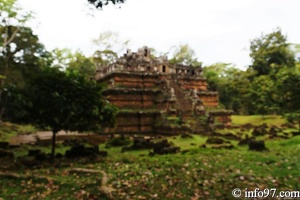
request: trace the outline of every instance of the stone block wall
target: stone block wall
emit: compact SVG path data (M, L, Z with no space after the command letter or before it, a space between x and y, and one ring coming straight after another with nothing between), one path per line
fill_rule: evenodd
M163 95L161 90L138 89L126 89L122 88L120 89L109 89L103 92L103 94L109 102L110 102L115 105L119 108L144 109L158 109L162 106L159 102L163 100Z
M180 78L178 81L183 88L191 90L197 89L195 90L199 91L207 91L207 84L205 79L203 78Z
M128 134L137 134L141 133L146 134L153 134L154 132L154 126L159 119L160 117L160 113L158 112L142 112L138 111L134 112L126 112L122 111L118 114L117 118L117 122L116 127L112 128L105 128L104 133Z
M134 133L160 133L169 134L183 132L193 131L197 130L197 116L204 116L208 114L208 110L215 109L219 106L218 97L218 93L208 91L206 79L202 75L202 66L194 66L175 65L170 63L165 57L156 58L150 57L150 49L146 47L140 49L135 53L128 50L127 53L116 62L97 70L95 77L96 80L107 84L107 89L102 93L107 100L119 108L120 112L117 117L117 124L115 128L105 128L104 133L121 133L125 134ZM172 115L195 122L192 126L186 127L195 127L195 130L189 130L183 127L175 127L164 124L166 119L161 113L166 113L166 115ZM227 123L229 116L221 116L219 121ZM160 126L155 126L155 124L160 124Z

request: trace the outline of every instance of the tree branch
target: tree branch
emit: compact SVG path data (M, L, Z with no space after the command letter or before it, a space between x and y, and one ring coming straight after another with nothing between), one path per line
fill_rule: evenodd
M4 42L3 47L4 47L11 43L12 41L15 37L19 30L19 29L17 26L15 30L9 39L8 40L4 40ZM8 33L5 34L8 35ZM6 36L5 39L7 39Z

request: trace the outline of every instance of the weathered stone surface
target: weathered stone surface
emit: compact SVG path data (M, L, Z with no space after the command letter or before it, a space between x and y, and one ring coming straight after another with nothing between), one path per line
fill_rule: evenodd
M6 142L0 141L0 149L8 149L9 147L9 142Z
M128 151L131 150L135 150L148 149L152 149L154 146L154 144L150 138L140 137L135 137L132 145L131 146L122 148L122 152Z
M63 158L63 154L59 153L58 153L54 156L59 159L62 158Z
M235 140L239 140L240 139L239 136L236 135L232 133L227 133L222 136L226 138L226 139Z
M246 123L246 124L241 125L241 127L240 127L242 131L251 129L255 127L254 125L250 123Z
M209 110L218 108L218 93L209 91L208 92L206 79L202 76L202 66L196 66L173 65L165 58L154 58L149 56L150 49L145 47L136 52L129 51L114 63L105 66L97 71L95 80L106 83L109 87L103 93L106 99L121 110L117 117L117 127L104 129L104 133L116 133L125 134L129 133L134 134L139 133L146 134L150 133L167 134L179 134L187 132L196 132L204 129L205 124L198 123L188 124L188 129L184 128L184 122L174 129L174 125L168 123L166 119L168 115L175 115L182 118L187 123L192 122L188 119L194 116L194 121L200 116L205 116ZM216 115L212 117L219 123L230 125L230 113L220 116ZM148 111L152 111L151 115L143 111ZM180 129L185 132L179 132Z
M32 150L28 150L28 156L35 156L41 153L41 149L30 149Z
M254 128L254 130L252 131L252 135L255 136L262 136L268 133L268 131L263 127L258 127Z
M0 158L4 158L5 157L10 158L14 158L14 153L12 152L0 149Z
M251 141L247 144L249 145L249 150L258 151L263 151L267 150L266 145L265 147L265 142L263 141Z
M224 144L220 145L210 147L213 149L233 149L234 147L234 145L230 144Z
M120 147L129 145L131 142L131 140L130 139L123 136L123 135L120 137L115 137L107 141L106 145L105 146L106 148L111 147Z
M271 127L269 131L269 134L272 136L276 136L279 131L279 129L275 127Z
M296 136L300 135L300 131L293 131L295 132L291 132L293 136Z
M112 128L110 127L104 128L104 133L128 134L136 134L143 133L150 134L154 132L154 128L153 127L156 122L161 118L160 116L160 112L154 111L149 112L131 111L120 111L117 117L117 126Z
M36 155L35 154L35 159L38 161L45 161L49 158L46 153L42 152L40 153Z
M188 128L183 126L174 127L170 126L157 126L159 127L155 127L156 132L161 133L165 135L174 135L190 133L192 131Z
M211 137L207 139L206 142L208 144L220 144L229 143L227 141L222 138L216 137Z
M73 146L71 149L66 151L65 156L68 158L87 157L90 156L95 156L99 155L99 148L98 146L90 147L86 147L83 145L76 145L78 146ZM106 153L102 152L101 151L101 155L107 156L106 155L108 154L104 155Z
M163 154L173 154L179 152L180 148L178 147L176 147L171 144L165 139L161 141L154 144L153 147L153 153L156 154L162 155Z
M184 139L189 138L193 138L193 136L189 134L182 134L180 135L182 139L183 137Z
M244 138L246 139L241 139L238 144L238 145L242 146L240 145L248 145L249 143L249 142L253 141L253 139L248 137Z

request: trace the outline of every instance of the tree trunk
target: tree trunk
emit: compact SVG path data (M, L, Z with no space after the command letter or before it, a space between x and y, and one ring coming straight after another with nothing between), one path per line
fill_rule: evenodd
M9 45L15 37L18 32L19 32L19 28L16 28L13 32L11 36L9 36L10 29L9 31L7 23L6 26L3 40L2 49L3 49L1 53L3 54L4 62L3 66L4 68L2 74L0 74L0 75L4 77L0 77L0 102L2 102L3 91L5 83L5 79L8 73L9 65L9 56L8 52L10 52L10 48ZM2 121L2 118L4 111L5 108L0 108L0 121ZM6 52L4 51L5 49L6 51Z
M52 162L53 161L55 156L55 152L56 138L56 134L58 131L53 130L52 133L53 133L52 138L52 144L51 157Z
M3 74L0 75L4 77L0 77L1 81L0 79L0 101L2 104L3 89L4 89L5 81L6 76L7 76L9 64L8 65L8 60L7 55L4 59L4 70ZM0 110L0 121L2 121L2 117L4 113L5 109L5 107L1 107Z
M0 83L0 101L2 104L3 98L2 100L4 87L5 83L5 80L7 76L9 67L9 59L8 55L4 55L4 61L3 68L4 66L3 73L4 74L0 74L3 77L0 77L1 78ZM2 121L2 117L4 113L5 109L5 107L1 107L0 114L0 121Z

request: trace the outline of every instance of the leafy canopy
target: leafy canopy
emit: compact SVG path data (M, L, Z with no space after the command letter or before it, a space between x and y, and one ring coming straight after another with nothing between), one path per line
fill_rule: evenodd
M124 0L88 0L89 3L93 5L97 8L103 9L101 8L104 6L106 6L110 4L110 3L114 4L118 4L123 3L126 1Z
M239 69L234 67L231 63L217 63L212 65L203 67L203 74L207 81L209 89L213 91L218 91L220 103L227 109L230 109L237 113L242 114L247 113L247 96L249 89L250 82L247 77L248 75L247 73Z
M175 64L181 64L185 65L198 66L202 64L202 63L198 61L195 55L195 51L187 44L183 44L185 45L179 45L179 47L176 47L171 59L170 58L170 63Z
M128 40L122 40L117 32L107 31L106 31L99 34L98 38L94 39L93 43L96 49L93 56L93 62L97 68L100 68L109 64L116 62L118 58L118 55L122 52L127 48L130 41Z
M36 74L37 74L40 68L39 57L42 57L45 52L43 46L39 42L37 36L33 34L32 29L26 26L26 22L32 18L32 13L24 10L18 5L16 0L0 0L0 71L0 121L9 103L5 98L10 95L6 91L8 87L23 87L29 79Z
M103 100L101 93L102 87L98 84L85 78L84 76L73 72L67 73L61 71L57 68L50 68L48 67L36 78L28 86L27 90L25 91L26 113L22 116L25 121L41 128L51 128L54 133L55 133L61 130L72 131L88 131L99 130L103 126L112 125L114 121L117 109Z
M283 66L293 67L295 64L295 56L291 49L290 50L289 45L287 42L287 37L283 35L280 29L278 29L269 34L263 35L259 38L252 40L250 46L250 56L252 59L252 65L249 66L257 72L257 75L268 75L273 68L276 71Z

